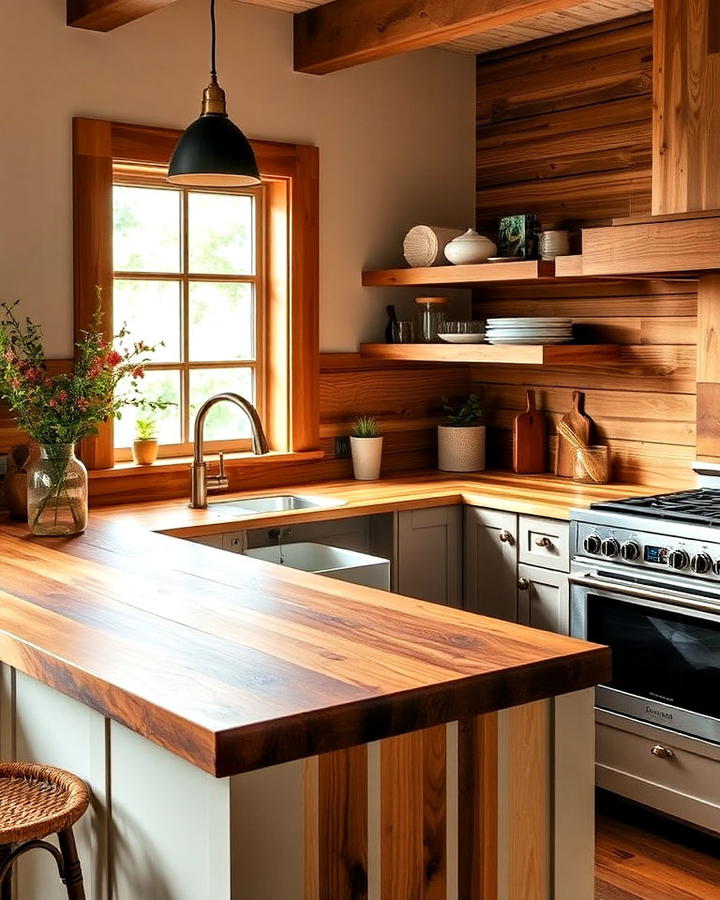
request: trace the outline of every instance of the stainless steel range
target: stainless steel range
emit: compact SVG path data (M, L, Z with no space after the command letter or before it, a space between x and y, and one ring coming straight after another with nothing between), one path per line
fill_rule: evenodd
M597 689L597 781L603 786L720 834L720 489L699 489L693 491L595 504L588 510L574 511L571 529L571 634L611 646L613 657L613 680Z

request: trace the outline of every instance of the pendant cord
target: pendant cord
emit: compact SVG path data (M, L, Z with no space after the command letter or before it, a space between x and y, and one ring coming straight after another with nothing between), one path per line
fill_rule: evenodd
M217 81L216 58L216 29L215 6L215 0L210 0L211 37L211 77L213 82Z

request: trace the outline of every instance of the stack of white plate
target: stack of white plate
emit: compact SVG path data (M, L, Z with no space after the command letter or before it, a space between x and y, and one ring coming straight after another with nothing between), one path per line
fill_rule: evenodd
M551 317L541 318L521 318L487 318L486 340L493 344L512 344L523 345L560 344L572 341L572 321L568 318Z

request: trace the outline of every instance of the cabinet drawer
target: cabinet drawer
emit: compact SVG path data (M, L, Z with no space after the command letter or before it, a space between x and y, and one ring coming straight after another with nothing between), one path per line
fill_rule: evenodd
M569 527L567 522L550 519L526 516L520 516L518 530L519 554L519 562L531 565L563 571L569 571Z
M596 768L598 785L680 818L720 832L720 749L717 745L598 710L596 738ZM666 755L653 755L654 747L662 748Z

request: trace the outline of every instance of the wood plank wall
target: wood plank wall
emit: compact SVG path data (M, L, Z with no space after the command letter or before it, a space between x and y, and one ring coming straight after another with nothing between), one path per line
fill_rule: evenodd
M500 214L535 212L544 228L577 228L584 224L609 224L610 218L649 213L651 196L652 52L652 18L642 15L477 58L477 213L479 230L492 232ZM618 281L536 287L499 287L476 292L475 316L571 316L584 342L607 341L622 344L621 365L605 368L546 368L478 365L472 367L473 386L484 398L492 431L488 443L491 464L510 466L512 420L524 406L524 388L535 387L540 405L555 423L570 407L572 388L586 391L587 411L597 424L595 439L610 446L617 480L681 485L692 482L689 464L695 455L695 367L697 291L696 282ZM549 441L551 454L556 439L551 427Z

